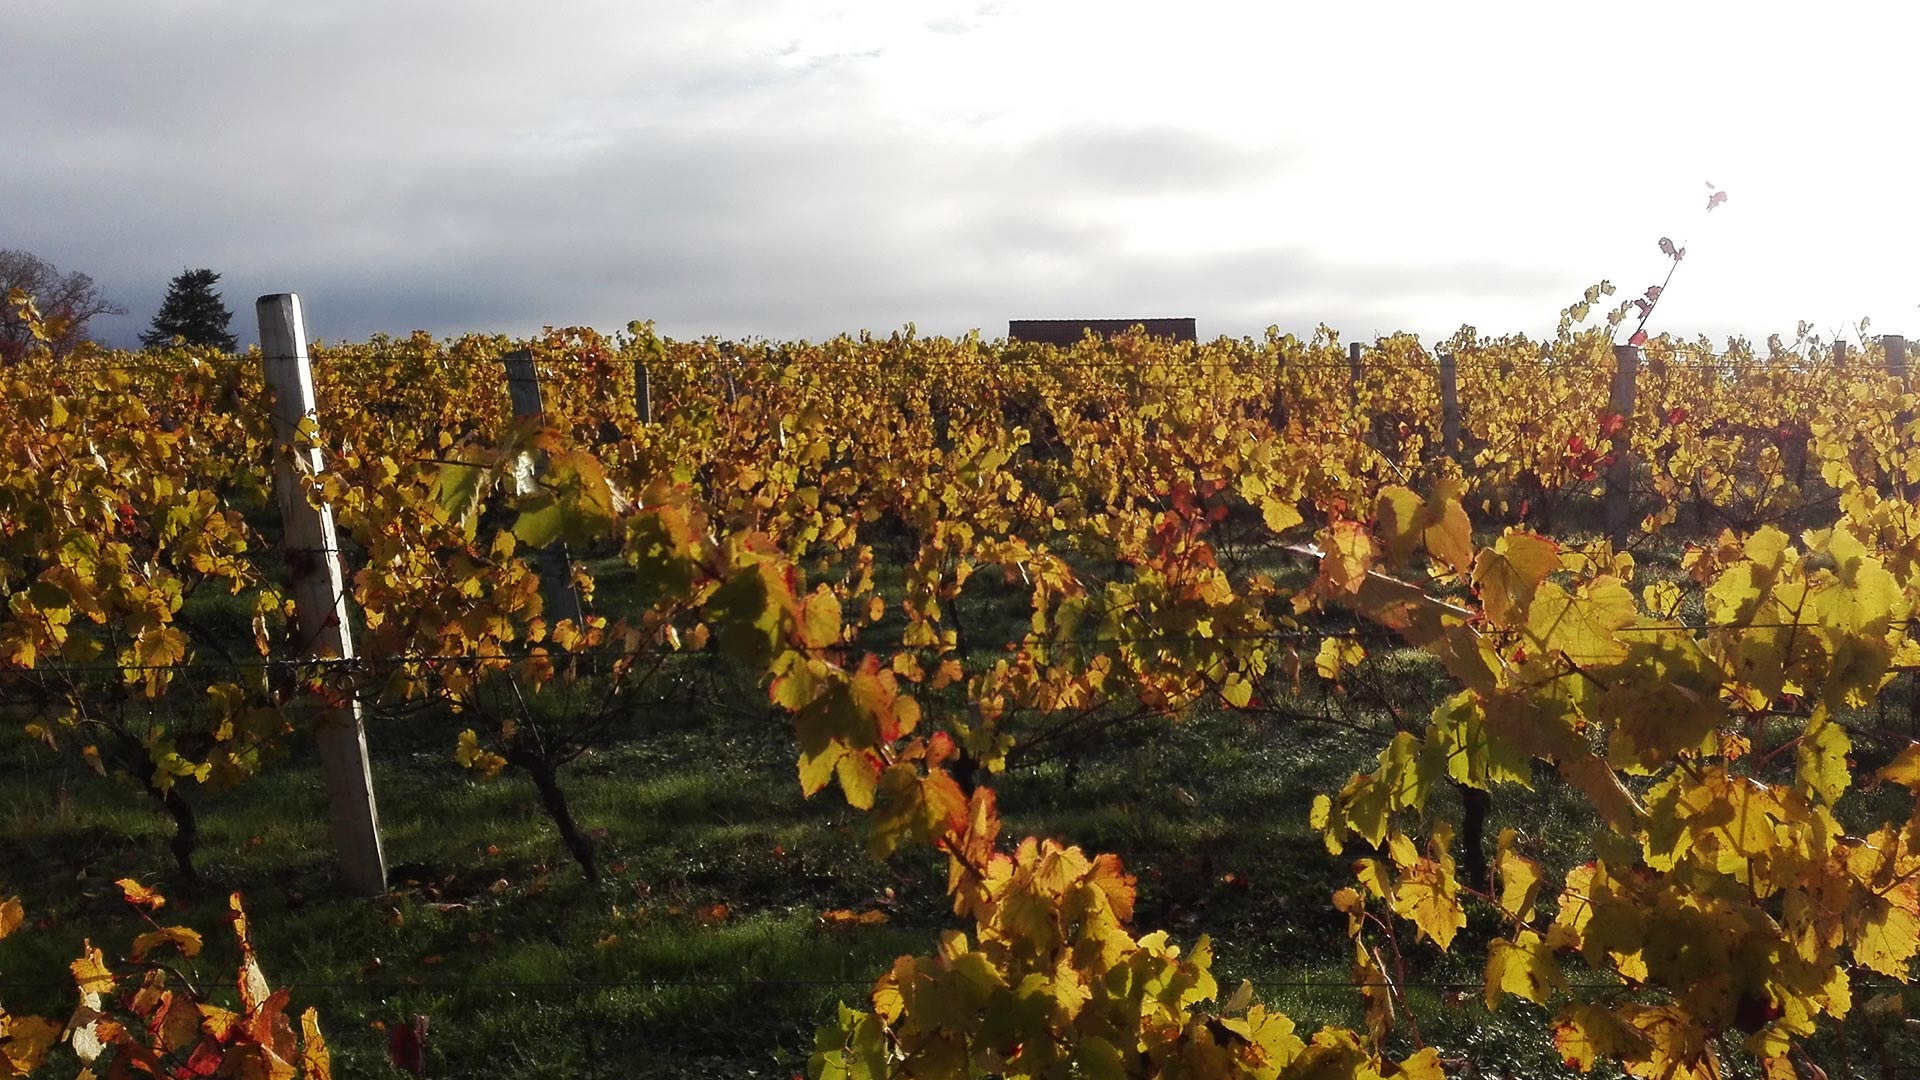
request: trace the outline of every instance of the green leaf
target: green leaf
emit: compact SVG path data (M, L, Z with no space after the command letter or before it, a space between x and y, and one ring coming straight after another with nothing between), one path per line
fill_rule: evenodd
M518 502L519 511L511 531L517 540L533 549L542 549L559 539L565 529L564 515L558 503L551 494L541 492Z
M1088 1036L1079 1040L1074 1052L1074 1061L1082 1075L1091 1080L1126 1080L1130 1076L1120 1052L1113 1044L1098 1036Z
M704 609L708 623L714 627L723 650L750 663L764 665L773 654L779 642L785 608L778 598L785 585L771 564L763 561L751 564L735 574L715 591Z
M432 494L436 502L457 522L463 522L477 511L483 492L483 481L489 471L476 464L448 462L440 466L433 485Z
M558 492L560 501L566 512L563 520L565 537L572 544L583 545L606 534L616 517L612 491L598 459L584 450L569 450L552 456L542 485Z

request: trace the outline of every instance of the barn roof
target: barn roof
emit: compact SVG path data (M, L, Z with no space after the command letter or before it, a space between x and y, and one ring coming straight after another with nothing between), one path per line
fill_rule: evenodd
M1099 335L1109 337L1141 325L1149 336L1172 338L1179 341L1196 341L1195 318L1181 318L1065 319L1036 319L1010 320L1008 336L1011 341L1070 346L1080 341L1086 331L1090 330Z

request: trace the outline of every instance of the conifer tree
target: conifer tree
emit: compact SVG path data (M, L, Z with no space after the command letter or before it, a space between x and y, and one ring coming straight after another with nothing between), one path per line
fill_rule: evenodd
M236 338L228 329L232 315L213 288L221 276L208 268L183 271L170 281L169 290L149 329L140 339L144 347L168 346L177 336L188 345L212 346L231 353L236 347Z

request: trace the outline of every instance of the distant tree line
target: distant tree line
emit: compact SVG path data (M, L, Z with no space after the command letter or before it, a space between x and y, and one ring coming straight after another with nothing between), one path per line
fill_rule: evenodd
M33 301L46 326L54 329L54 337L44 343L55 356L63 356L88 339L89 322L98 315L126 315L127 309L107 297L89 275L77 271L64 273L51 262L25 250L0 249L0 362L18 362L32 342L27 320L9 297L21 293ZM140 341L145 348L169 347L176 343L233 352L238 342L229 328L232 316L215 287L221 276L210 268L186 269L171 280L166 296Z

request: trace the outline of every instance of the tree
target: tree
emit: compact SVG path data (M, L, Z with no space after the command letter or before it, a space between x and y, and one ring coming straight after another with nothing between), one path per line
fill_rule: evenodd
M215 271L203 268L184 271L172 279L166 296L148 331L141 336L141 344L146 347L166 346L179 337L186 345L208 346L231 352L236 348L236 338L228 329L232 316L213 287L220 277Z
M64 355L87 338L88 321L96 315L122 315L127 310L106 298L89 275L77 272L62 274L53 264L25 250L0 249L0 361L14 362L23 355L32 338L25 318L4 298L16 288L33 298L41 316L59 332L47 344L55 355Z

